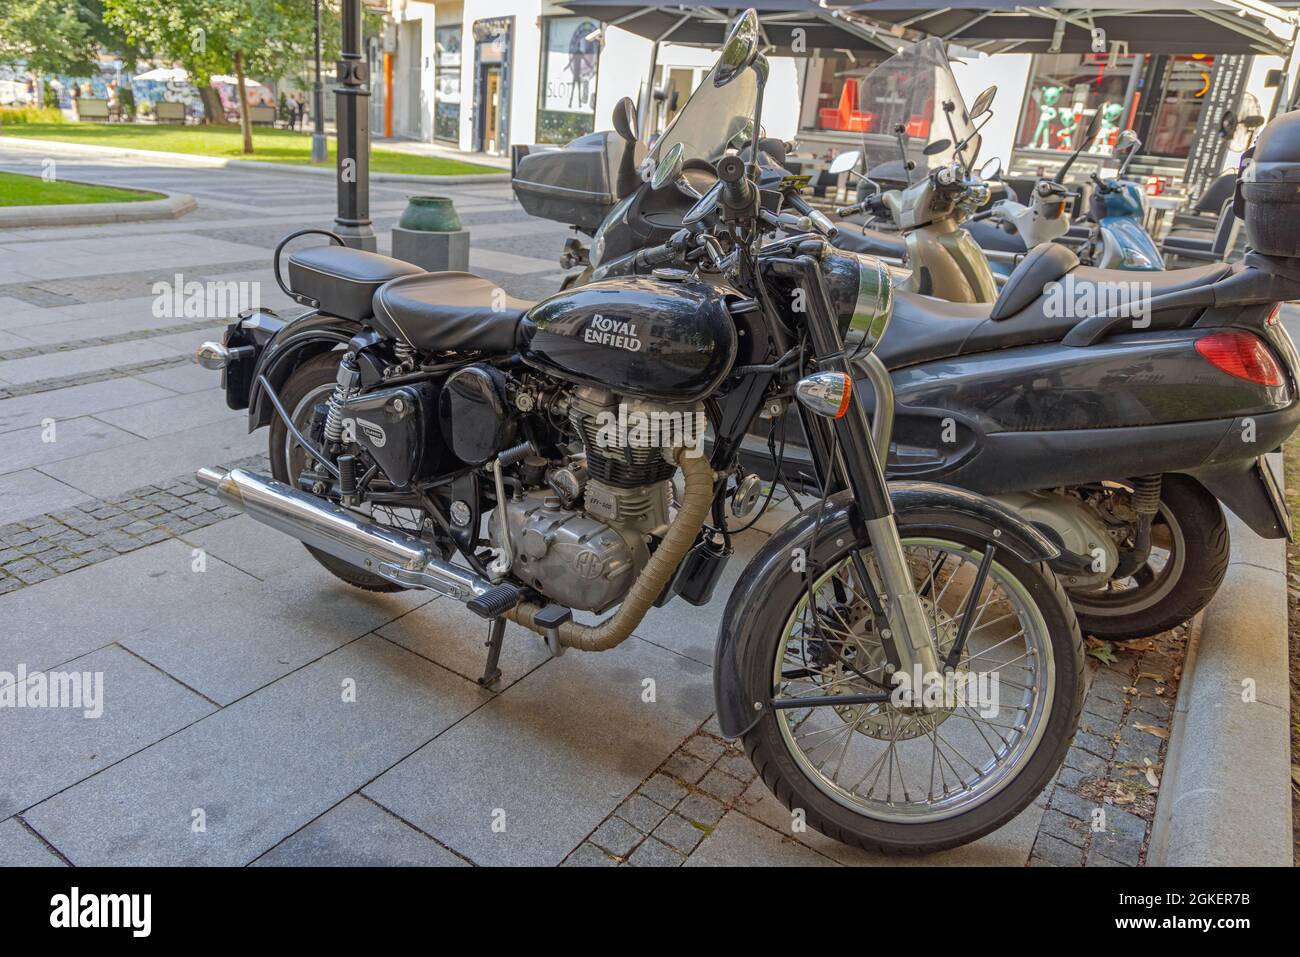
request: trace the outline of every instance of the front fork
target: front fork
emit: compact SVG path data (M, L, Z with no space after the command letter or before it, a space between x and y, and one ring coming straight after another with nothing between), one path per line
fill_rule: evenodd
M881 596L888 627L879 636L895 648L897 668L911 676L918 665L924 675L942 674L941 659L900 540L885 477L864 408L858 396L853 365L846 353L835 312L823 282L819 262L810 255L802 255L786 262L801 278L807 306L807 321L818 370L846 374L856 393L845 414L833 421L836 454L828 472L838 471L854 497L879 570L879 582L871 582ZM889 390L887 395L877 395L877 415L886 414L892 407L892 386L887 375L871 377L877 390ZM856 560L858 574L867 577L871 572L859 556Z

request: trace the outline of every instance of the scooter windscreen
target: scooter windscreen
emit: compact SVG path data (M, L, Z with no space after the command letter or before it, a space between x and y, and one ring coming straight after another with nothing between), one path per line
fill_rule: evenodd
M943 41L929 38L881 63L857 83L857 109L850 115L850 124L863 131L863 156L866 170L899 158L900 137L905 155L922 171L958 161L973 166L981 145L950 67Z

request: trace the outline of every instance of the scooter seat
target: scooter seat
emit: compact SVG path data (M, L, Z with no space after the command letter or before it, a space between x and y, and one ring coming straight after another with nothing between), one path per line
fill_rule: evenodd
M1068 260L1053 253L1045 260L1029 256L1015 269L998 303L1015 307L995 318L993 314L997 304L957 304L896 289L892 319L876 352L889 368L896 369L916 364L1005 349L1060 341L1079 323L1115 301L1109 292L1117 284L1139 283L1141 300L1214 282L1228 274L1233 267L1223 262L1181 270L1139 272L1081 267L1058 269ZM1184 327L1200 313L1199 307L1181 307L1153 312L1145 329L1167 329ZM1069 274L1070 282L1061 286L1061 298L1053 302L1050 284ZM1102 304L1084 315L1074 308L1081 300ZM1034 262L1055 263L1056 269L1043 264L1034 269Z
M387 283L375 291L373 324L378 331L389 337L402 339L421 351L460 351L508 352L515 348L519 322L533 303L509 297L492 281L465 272L437 272L408 276Z
M841 226L840 232L832 242L835 247L848 251L873 256L904 260L906 256L906 242L901 233L881 231L863 227L846 226Z

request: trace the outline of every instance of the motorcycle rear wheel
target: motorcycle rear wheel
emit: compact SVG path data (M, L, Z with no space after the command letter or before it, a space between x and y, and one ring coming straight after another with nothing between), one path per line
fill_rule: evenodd
M280 399L301 433L308 434L315 406L328 400L333 390L342 353L331 352L315 356L298 366L287 379L280 393ZM269 429L269 454L273 478L294 487L307 459L306 452L292 439L282 419L275 415ZM338 558L308 545L303 546L329 572L346 583L368 591L383 593L405 591L404 587L349 564Z
M1083 647L1075 616L1054 576L999 549L979 599L980 605L1006 608L1017 619L994 634L978 639L979 617L957 669L970 675L990 664L1021 705L980 721L980 712L964 705L922 716L885 704L791 708L762 707L759 720L743 737L743 745L767 787L799 819L836 840L868 850L892 854L929 853L967 844L1001 827L1028 806L1057 772L1076 728L1083 700ZM768 631L751 635L740 657L743 679L757 701L874 692L888 680L873 624L836 618L831 631L807 631L808 612L822 613L801 574L792 574L763 597L763 608L749 619L774 623ZM901 519L900 534L941 650L952 645L958 616L985 544L962 533L912 524ZM835 578L851 556L851 536L836 539L834 530L824 530L817 556L819 576L811 591L819 596L828 585L839 617L849 605L841 601ZM941 555L962 559L946 573L926 574ZM967 585L949 596L947 586L964 580ZM1024 654L1018 654L1017 629L1024 638ZM889 779L882 788L881 769L887 764Z

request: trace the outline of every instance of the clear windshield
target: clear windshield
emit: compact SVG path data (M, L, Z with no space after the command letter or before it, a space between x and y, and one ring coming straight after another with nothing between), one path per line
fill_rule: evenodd
M856 108L852 112L852 119L863 132L863 150L868 172L883 163L902 159L897 128L901 125L908 157L922 170L946 164L956 158L954 148L974 131L951 69L943 42L937 38L929 38L883 62L858 83ZM979 147L978 137L964 151L960 159L972 164Z
M730 147L738 147L749 139L758 88L755 71L746 69L724 86L716 85L714 79L718 66L715 64L659 138L650 154L656 163L678 142L683 145L683 160L697 159L716 160Z

